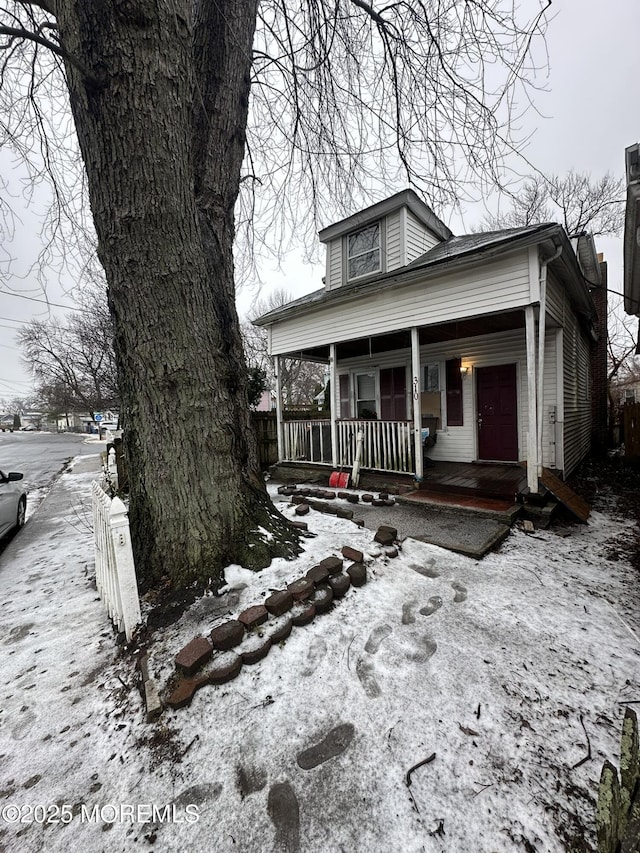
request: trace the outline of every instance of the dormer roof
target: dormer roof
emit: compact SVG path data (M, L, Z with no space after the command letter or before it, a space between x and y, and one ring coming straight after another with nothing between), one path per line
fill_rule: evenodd
M326 243L335 238L362 228L369 224L406 206L441 242L453 236L449 228L436 216L428 205L411 189L406 189L323 229L319 233L320 242Z

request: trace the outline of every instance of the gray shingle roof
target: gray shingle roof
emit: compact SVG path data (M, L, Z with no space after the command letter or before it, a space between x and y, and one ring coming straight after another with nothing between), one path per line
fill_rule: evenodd
M464 254L477 251L513 241L518 238L534 234L554 225L554 223L543 223L534 225L505 229L488 232L481 232L458 236L454 236L449 239L438 244L412 262L404 269L414 269L458 257Z

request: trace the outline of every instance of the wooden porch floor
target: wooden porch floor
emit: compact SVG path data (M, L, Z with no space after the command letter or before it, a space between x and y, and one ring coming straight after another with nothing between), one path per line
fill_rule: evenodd
M478 463L436 462L433 467L425 468L424 479L417 490L425 494L457 496L471 498L482 498L509 502L513 504L518 493L527 486L526 468L518 465L486 464Z

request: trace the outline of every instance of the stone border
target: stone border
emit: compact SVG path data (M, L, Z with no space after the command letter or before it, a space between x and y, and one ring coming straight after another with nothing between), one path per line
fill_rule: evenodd
M287 585L286 589L270 592L262 604L255 604L242 611L236 618L217 625L208 636L197 636L181 649L175 657L176 668L181 677L164 703L174 709L188 706L197 690L207 684L220 684L237 677L244 665L250 665L266 657L273 645L286 639L294 626L308 625L315 617L332 609L334 599L339 599L347 592L350 586L359 587L367 583L367 571L363 552L345 545L341 552L343 557L329 556L314 566L302 577L296 579ZM397 537L397 530L383 525L376 534L373 540L384 546L390 546ZM351 564L343 572L345 559ZM386 550L386 556L393 556Z
M277 488L278 495L291 497L291 503L296 506L296 515L303 515L308 513L309 508L325 513L334 514L338 517L353 520L353 510L321 502L339 499L352 504L357 504L361 501L376 507L393 507L397 501L391 496L391 490L378 493L377 497L372 493L366 492L362 494L352 491L341 490L337 492L329 489L318 489L293 485L284 485ZM395 489L394 493L399 495L399 489Z

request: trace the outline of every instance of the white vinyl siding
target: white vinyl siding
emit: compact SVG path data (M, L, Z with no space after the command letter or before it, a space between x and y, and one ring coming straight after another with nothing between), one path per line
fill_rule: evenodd
M327 266L325 287L329 290L339 287L342 283L342 239L338 238L331 241L327 247Z
M429 231L411 211L407 208L406 215L406 251L407 263L411 263L415 259L429 250L439 243L439 238Z
M403 265L403 259L401 225L401 212L397 211L386 218L386 271L390 271L398 268Z
M569 307L565 292L559 282L549 273L548 275L546 296L547 302L547 308L546 313L561 326L564 325L565 316Z
M547 328L546 332L544 370L544 383L543 426L542 430L543 466L556 469L560 463L561 455L558 443L561 439L561 433L558 433L558 420L560 411L557 381L558 376L556 330Z
M318 346L400 330L509 310L526 305L529 297L529 276L528 253L523 251L475 268L469 268L411 285L398 286L390 282L385 283L384 288L370 294L360 293L344 303L317 308L308 314L273 323L271 343L273 355L299 351L304 348Z
M590 381L590 350L588 341L574 314L568 312L563 336L564 380L564 476L568 476L577 466L589 450L591 431L591 402L588 388Z
M439 238L426 228L408 208L401 208L388 215L381 220L383 248L381 260L382 270L387 271L398 269L414 260L439 243ZM345 269L348 235L342 235L329 241L326 247L326 289L331 290L339 287L344 284L347 278Z

